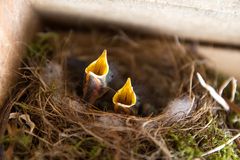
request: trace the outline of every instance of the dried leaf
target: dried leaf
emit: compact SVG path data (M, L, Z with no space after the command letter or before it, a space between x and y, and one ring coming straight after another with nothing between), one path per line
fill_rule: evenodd
M20 122L24 123L20 120L25 120L27 125L30 127L30 132L32 133L35 127L36 126L34 122L32 122L29 115L27 114L23 114L15 112L14 113L10 113L9 119L19 119L20 121Z

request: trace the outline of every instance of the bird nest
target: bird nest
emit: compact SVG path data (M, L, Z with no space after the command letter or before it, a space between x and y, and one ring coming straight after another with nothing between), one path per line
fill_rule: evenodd
M28 52L22 64L19 74L19 81L16 85L8 104L12 108L3 142L5 156L9 159L124 159L191 159L203 156L210 159L216 159L223 157L233 159L238 156L237 145L231 145L209 155L205 153L232 138L235 132L230 132L231 127L237 124L228 123L228 117L225 111L220 107L200 84L196 76L197 71L204 77L208 78L208 82L217 87L223 78L213 71L206 68L204 59L198 56L192 45L181 43L173 38L159 38L142 35L127 34L123 32L110 32L94 29L74 32L53 32L39 33L35 40L28 48ZM106 79L107 85L107 91L90 103L82 98L85 70L88 65L99 57L106 48L109 65L109 73ZM138 101L131 107L133 114L120 113L115 111L112 99L117 90L122 87L129 76Z

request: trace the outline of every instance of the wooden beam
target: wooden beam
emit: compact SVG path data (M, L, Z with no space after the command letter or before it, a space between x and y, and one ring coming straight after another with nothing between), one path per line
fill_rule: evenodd
M239 30L240 26L240 2L237 0L220 0L216 1L204 0L199 1L193 0L86 0L50 0L30 0L35 8L43 17L52 19L53 21L61 20L65 23L74 22L75 24L80 23L82 18L114 23L121 24L128 26L132 26L139 30L142 29L155 33L161 33L172 35L176 35L180 37L195 40L207 41L230 44L240 45L240 34Z
M7 92L10 92L10 88L11 84L13 84L12 80L16 73L18 67L20 63L23 52L23 50L27 45L29 39L36 29L37 19L31 9L30 5L27 1L23 0L1 0L0 3L0 61L0 108L7 96Z
M0 140L4 133L8 119L9 114L11 109L11 105L4 105L5 101L9 95L14 84L15 80L18 70L17 70L19 66L24 52L24 48L26 47L27 43L31 36L36 30L37 26L37 18L31 9L30 5L27 1L23 0L1 0L0 3ZM3 156L3 148L0 142L0 159L4 159Z
M233 76L238 79L239 82L240 80L240 50L236 50L219 48L209 47L204 47L200 46L196 48L199 54L206 58L207 62L207 65L211 67L216 69L221 72L224 73L229 76Z

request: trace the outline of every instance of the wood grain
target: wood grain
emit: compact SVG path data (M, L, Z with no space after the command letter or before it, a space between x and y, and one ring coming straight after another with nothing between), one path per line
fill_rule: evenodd
M31 36L37 28L38 21L36 15L32 11L30 5L31 4L24 0L1 0L0 3L0 140L4 133L6 126L7 121L8 123L8 118L11 108L10 102L8 105L4 103L8 96L14 86L16 75L19 66L24 52L24 47L26 49L27 43ZM0 143L0 160L3 159L3 148Z
M134 27L139 30L146 30L155 34L163 34L175 35L188 39L205 41L222 43L240 45L240 34L239 30L240 26L240 1L236 0L220 0L216 1L204 0L199 1L193 0L50 0L30 0L36 10L44 17L56 21L62 21L65 23L73 22L75 24L81 24L81 19L89 19L101 21L102 23L108 22L120 24Z
M24 0L1 0L0 3L0 61L0 106L2 105L7 96L7 94L10 90L11 86L13 83L13 78L17 71L17 69L20 63L23 52L23 50L26 46L28 40L32 34L36 29L36 18L32 18L35 16L30 8L30 3Z

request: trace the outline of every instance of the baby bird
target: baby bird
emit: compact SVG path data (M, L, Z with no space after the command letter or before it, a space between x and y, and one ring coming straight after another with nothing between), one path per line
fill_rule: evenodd
M136 95L134 91L131 83L131 79L129 77L126 82L122 88L117 91L115 95L114 95L112 99L114 106L114 111L117 112L123 112L127 114L130 114L134 111L130 108L135 105L137 100Z
M86 67L85 72L85 77L83 85L83 99L88 102L93 104L95 101L105 93L105 89L107 85L106 78L109 71L109 67L107 59L107 52L105 49L102 54L98 59L94 61Z

